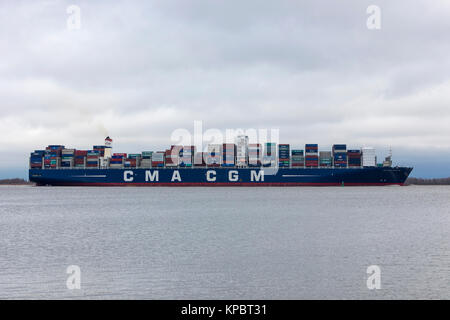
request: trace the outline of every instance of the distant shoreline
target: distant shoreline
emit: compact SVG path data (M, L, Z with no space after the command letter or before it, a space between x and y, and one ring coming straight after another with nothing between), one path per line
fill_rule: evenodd
M26 180L25 179L15 178L13 179L0 179L0 185L34 185L34 183Z
M405 185L450 185L450 177L448 178L437 178L431 179L417 178L411 177L406 180Z

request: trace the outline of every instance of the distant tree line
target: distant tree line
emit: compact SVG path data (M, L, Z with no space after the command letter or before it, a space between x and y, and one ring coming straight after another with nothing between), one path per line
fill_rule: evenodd
M416 178L410 177L412 178L408 178L405 183L407 185L450 185L450 177L448 178L427 179L420 178Z
M25 185L34 184L31 182L27 181L23 179L17 178L13 178L15 179L1 179L0 181L0 185Z

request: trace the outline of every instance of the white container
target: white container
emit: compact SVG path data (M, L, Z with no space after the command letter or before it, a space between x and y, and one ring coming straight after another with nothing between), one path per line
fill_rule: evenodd
M375 149L372 147L365 147L363 148L362 149L362 166L365 167L375 167L376 165L376 158Z

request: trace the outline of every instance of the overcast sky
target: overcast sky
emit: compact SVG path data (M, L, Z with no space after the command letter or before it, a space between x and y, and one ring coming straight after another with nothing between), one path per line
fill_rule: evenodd
M112 135L115 151L133 152L161 149L171 144L170 133L179 128L193 129L194 120L201 120L205 128L279 128L281 141L300 147L306 143L318 143L327 148L334 143L347 143L350 147L375 146L381 159L392 145L395 163L416 166L413 176L450 176L450 0L380 1L351 0L334 1L242 0L214 0L108 1L104 0L36 1L1 0L0 5L0 153L0 177L25 175L29 152L53 143L83 149L102 143L106 134ZM381 30L367 29L367 7L373 3L381 8ZM69 5L80 7L81 29L70 30L67 25Z

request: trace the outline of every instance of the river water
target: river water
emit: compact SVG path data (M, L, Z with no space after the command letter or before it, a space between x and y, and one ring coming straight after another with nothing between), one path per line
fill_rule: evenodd
M0 190L0 299L312 299L450 299L450 187L440 186L379 187L201 188L110 188L2 186ZM68 289L67 284L67 266L78 265L80 289ZM375 274L380 289L368 289L368 266L377 266L380 273Z

